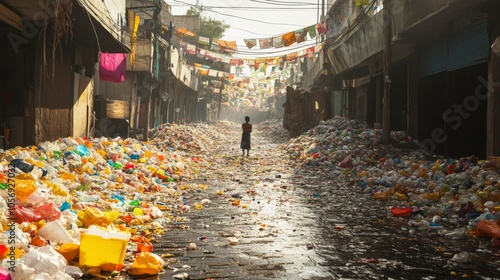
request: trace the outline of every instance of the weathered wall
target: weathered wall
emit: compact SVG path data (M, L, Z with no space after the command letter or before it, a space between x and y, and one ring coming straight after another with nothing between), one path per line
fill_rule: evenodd
M75 85L78 87L75 87L75 102L73 106L73 131L71 135L76 137L89 136L87 134L90 124L90 111L92 107L93 87L93 80L85 76L75 73Z
M43 48L39 47L37 51L35 71L35 96L34 100L35 112L35 143L46 141L52 141L58 138L71 135L72 129L71 124L72 122L71 113L73 94L73 78L74 73L71 67L70 51L66 49L62 52L62 55L56 54L54 61L54 74L52 77L52 55L50 51L46 51L46 58L47 66L44 65L43 56Z

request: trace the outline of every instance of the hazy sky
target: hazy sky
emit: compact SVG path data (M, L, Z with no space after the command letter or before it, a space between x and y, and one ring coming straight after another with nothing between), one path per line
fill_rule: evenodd
M311 40L304 42L299 45L295 43L288 47L273 49L259 50L258 46L249 50L245 45L243 39L256 39L276 36L305 27L315 24L319 21L318 18L321 14L321 0L199 0L203 5L212 7L212 11L204 13L205 15L223 21L232 27L227 30L223 39L237 42L239 51L241 56L266 55L278 55L284 52L291 52L314 45L315 40ZM177 15L184 15L189 7L196 4L196 0L165 0L167 4L172 5L172 14Z

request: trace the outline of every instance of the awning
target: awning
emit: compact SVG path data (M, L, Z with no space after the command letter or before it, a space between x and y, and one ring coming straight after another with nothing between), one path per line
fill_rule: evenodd
M72 2L73 6L72 15L74 19L73 26L73 39L81 42L86 45L92 44L97 47L99 44L101 52L129 53L130 49L130 40L122 32L120 24L111 18L111 13L103 0L77 0ZM20 16L29 20L43 20L46 15L42 12L44 9L44 2L36 0L27 0L23 1L15 0L3 0L1 3L10 9Z
M195 37L196 35L196 34L184 28L176 28L176 35L179 37L181 37L185 35L188 36Z
M126 32L123 32L120 24L112 19L111 14L103 1L99 0L76 0L78 4L73 6L73 17L75 18L73 35L83 43L89 42L90 39L99 47L101 52L120 53L126 53L130 52L131 46L129 36L125 36ZM98 45L96 41L98 38Z
M328 47L327 52L327 58L335 75L339 74L358 65L366 59L383 50L383 40L382 36L373 36L373 34L382 34L383 20L383 13L378 13L373 16L363 25L358 28L346 39L338 43Z

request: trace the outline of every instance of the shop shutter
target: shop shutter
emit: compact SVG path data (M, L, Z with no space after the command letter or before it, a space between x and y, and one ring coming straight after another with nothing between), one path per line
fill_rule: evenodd
M451 71L481 63L486 62L489 52L489 42L486 24L486 20L481 20L472 24L453 34L450 39L449 48L448 71Z
M419 73L420 77L424 77L428 76L445 71L447 67L448 53L448 39L449 38L445 37L423 49L420 54Z
M481 63L486 61L489 53L489 41L486 26L486 20L481 20L467 26L460 30L450 35L444 37L420 51L419 70L419 76L420 78L446 71L452 71Z

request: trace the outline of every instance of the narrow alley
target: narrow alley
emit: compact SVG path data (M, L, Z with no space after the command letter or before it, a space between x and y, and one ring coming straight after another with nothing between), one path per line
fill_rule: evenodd
M370 194L342 179L341 173L346 171L330 166L318 166L302 165L290 159L284 148L286 137L279 129L271 130L269 126L260 125L253 134L251 156L244 158L238 148L240 133L238 125L231 124L223 130L224 138L218 140L208 172L208 177L200 180L199 184L206 184L208 188L191 192L186 192L182 195L186 205L191 205L191 211L179 216L179 223L171 227L155 246L155 252L172 254L172 258L167 260L171 266L159 279L171 279L174 275L191 279L443 279L460 277L478 279L497 279L500 256L498 249L493 252L485 248L488 241L475 238L452 240L440 236L433 230L410 231L409 218L398 218L391 215L388 202L374 200ZM463 251L472 251L476 260L465 263L450 262L454 255ZM193 210L195 204L204 204L201 210ZM196 245L195 249L190 248L191 242Z

